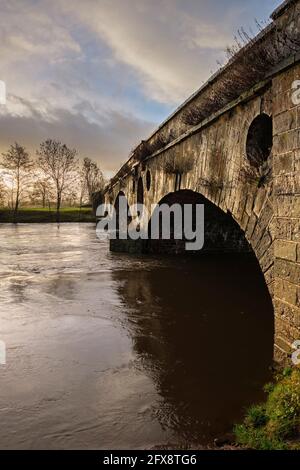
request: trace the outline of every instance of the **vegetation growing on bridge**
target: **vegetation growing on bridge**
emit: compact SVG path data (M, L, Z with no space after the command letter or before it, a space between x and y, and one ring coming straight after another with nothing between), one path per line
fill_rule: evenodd
M268 394L266 403L253 406L248 409L245 419L243 424L235 426L235 431L236 439L239 444L248 448L262 450L273 450L300 449L300 369L285 369L281 375L277 377L275 383L269 384L264 388Z
M275 25L268 35L258 22L257 24L260 33L257 37L252 37L243 29L240 30L233 46L227 47L226 51L230 62L223 69L215 82L213 87L197 101L190 105L182 115L182 121L189 126L195 126L253 87L259 82L263 80L272 69L275 66L286 58L298 51L300 46L300 31L296 28L280 30Z
M193 169L195 163L195 159L191 156L187 156L183 159L181 158L177 158L172 155L168 155L164 160L161 165L161 169L167 174L177 174L182 175L186 173L187 173Z
M133 151L134 158L138 161L143 161L149 156L153 154L161 149L167 145L175 139L175 135L171 130L170 132L166 132L159 134L151 141L142 141L138 147Z

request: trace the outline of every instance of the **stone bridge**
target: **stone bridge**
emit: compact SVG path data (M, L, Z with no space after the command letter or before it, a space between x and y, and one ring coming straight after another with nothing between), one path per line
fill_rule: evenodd
M206 233L205 250L252 250L257 258L273 301L275 318L275 359L283 361L292 353L292 343L300 337L300 91L300 81L300 25L300 0L284 2L272 15L270 24L233 55L227 64L183 104L146 140L141 142L106 188L104 195L106 202L116 204L120 194L125 195L130 205L141 201L151 212L151 205L166 202L205 202ZM166 251L173 248L157 240L156 244L143 245L145 251ZM130 241L113 242L111 248L116 250L135 251ZM176 242L173 246L174 251L181 251Z

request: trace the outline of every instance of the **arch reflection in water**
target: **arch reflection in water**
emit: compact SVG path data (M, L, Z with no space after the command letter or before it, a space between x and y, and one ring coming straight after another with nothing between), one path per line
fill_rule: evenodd
M124 302L127 317L126 324L132 338L135 351L140 358L142 366L153 380L161 398L154 411L162 426L170 428L180 441L207 443L218 435L231 430L234 423L240 419L247 405L262 398L262 387L269 379L269 369L272 362L274 325L272 302L256 259L253 255L221 256L204 255L198 259L182 258L165 258L163 266L141 272L137 270L113 272L119 294Z

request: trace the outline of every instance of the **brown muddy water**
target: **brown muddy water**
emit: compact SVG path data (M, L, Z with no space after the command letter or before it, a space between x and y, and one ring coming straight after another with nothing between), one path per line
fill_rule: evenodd
M269 368L272 358L273 330L273 315L271 303L257 264L251 257L203 256L199 258L141 257L109 253L107 239L97 240L93 224L62 224L59 229L55 224L28 224L16 226L0 225L1 252L0 257L0 340L6 341L8 363L0 366L0 449L138 449L171 443L178 445L206 444L230 430L235 422L239 421L246 406L262 398L262 386L269 378Z

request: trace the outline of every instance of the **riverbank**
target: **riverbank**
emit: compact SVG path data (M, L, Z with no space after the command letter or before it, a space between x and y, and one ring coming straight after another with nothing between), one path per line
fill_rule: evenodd
M54 208L42 208L28 207L19 209L18 215L17 222L22 223L51 223L56 222L56 212ZM95 222L95 217L91 208L83 207L85 208L73 207L63 207L60 212L60 222ZM14 217L13 211L5 208L0 210L0 223L11 223L15 222Z
M264 389L267 395L264 403L251 406L247 412L243 423L234 427L235 439L238 444L247 449L268 450L300 450L300 369L296 368L288 368L276 373L273 382L266 385Z
M250 406L246 412L244 420L241 424L235 425L232 433L217 438L209 445L187 445L183 446L183 450L221 450L225 451L244 450L300 450L300 368L287 368L275 372L273 381L264 387L266 398L264 402ZM150 450L178 450L178 445L169 443L169 445L156 446Z

